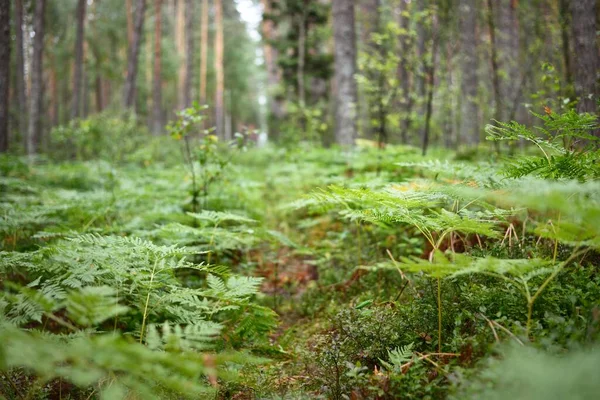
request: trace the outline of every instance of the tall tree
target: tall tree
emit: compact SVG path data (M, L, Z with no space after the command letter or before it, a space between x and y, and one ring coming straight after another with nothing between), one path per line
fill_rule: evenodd
M492 66L492 83L494 103L494 119L501 120L502 107L503 103L502 94L500 87L500 75L499 70L496 37L496 30L494 18L494 11L493 0L487 0L487 18L490 40L491 68Z
M408 8L410 4L408 0L400 0L398 11L398 25L401 31L399 39L399 49L400 59L398 66L397 74L401 90L399 103L402 115L401 128L400 126L402 142L406 144L408 141L408 132L410 125L410 113L412 108L413 100L411 93L411 84L409 72L409 54L412 44L410 32L410 19L408 15Z
M15 0L15 37L16 73L15 71L16 83L15 88L17 92L17 104L19 112L18 115L19 131L24 140L27 129L27 107L26 92L25 75L24 48L23 25L23 0Z
M596 102L600 99L600 91L597 76L600 66L599 54L598 49L596 19L597 13L595 0L577 0L572 2L572 21L574 45L575 63L573 71L574 73L574 81L576 94L579 98L578 107L578 112L584 112L597 113L597 108ZM596 131L596 135L600 135L600 131Z
M462 74L461 89L462 98L461 103L461 113L459 134L461 143L470 145L477 144L479 140L478 111L479 111L477 95L478 89L478 85L477 68L478 60L476 48L476 25L477 17L476 0L460 0L459 17L459 23L461 50L460 54Z
M356 136L356 115L357 89L355 80L356 66L356 48L354 0L333 0L333 16L335 71L336 90L335 135L337 143L345 147L353 147Z
M223 9L222 0L215 0L214 4L215 8L215 23L216 27L215 42L215 69L216 77L215 100L215 107L216 131L219 138L226 140L224 126L224 75L224 67L223 63L224 57L224 44L223 21Z
M298 48L297 55L298 53L297 74L297 80L298 100L301 107L305 107L305 72L304 74L305 66L306 40L306 1L304 1L304 6L302 12L298 16L298 28L299 26L298 35Z
M134 22L133 7L133 3L132 5L133 0L126 0L126 9L127 31L127 39L128 47L132 46L133 41L134 31Z
M496 2L495 16L497 21L496 26L497 57L500 70L499 80L501 93L500 97L502 101L500 105L499 118L502 120L507 120L514 116L511 110L517 110L517 106L520 101L519 91L520 75L525 76L525 71L523 68L519 69L519 30L517 12L518 1L512 0L500 0Z
M425 103L426 87L426 73L425 69L426 59L426 44L427 40L426 19L426 0L416 1L416 14L417 18L416 29L417 66L415 79L415 83L417 100L417 104L421 110L424 103Z
M135 102L135 89L138 70L138 64L141 41L141 36L143 32L143 28L146 5L146 0L138 0L137 3L135 13L135 24L132 43L129 49L128 60L127 75L124 87L124 104L127 109L133 109Z
M435 82L436 61L439 38L438 16L433 13L432 18L431 52L430 59L425 68L427 83L427 94L425 114L425 123L423 131L422 144L422 154L425 155L427 151L431 134L430 136L433 97Z
M8 127L9 105L9 91L10 69L10 46L11 42L10 33L10 0L0 0L0 152L6 152L9 146Z
M261 0L263 8L262 33L263 37L263 50L267 75L267 87L269 94L269 99L270 117L276 120L283 118L284 112L281 96L276 93L281 81L281 71L277 64L278 58L278 52L276 47L271 43L277 38L277 28L272 13L271 0Z
M80 117L81 109L83 78L84 50L84 44L86 9L87 0L78 0L76 12L77 27L76 28L75 55L73 79L73 94L71 112L71 118L74 119Z
M567 89L562 95L570 96L568 92L572 91L573 79L572 56L570 33L571 21L570 0L559 0L559 14L561 29L561 39L564 67L564 74L567 85Z
M194 4L196 0L186 0L186 19L185 24L186 50L186 69L184 87L184 102L186 107L190 107L192 103L192 79L194 75L193 71L194 59Z
M207 84L207 76L208 54L208 42L209 20L208 15L209 11L208 0L202 0L201 17L201 25L200 62L200 90L199 92L200 104L204 105L207 101L206 90Z
M152 120L153 124L152 128L152 132L156 135L160 134L162 130L162 78L161 67L162 61L161 56L162 26L162 0L155 0L155 25L154 48L153 82L153 116Z
M45 14L46 0L37 0L35 5L34 18L33 22L34 28L33 48L31 66L31 82L30 99L29 122L27 144L27 151L30 156L37 154L41 140L41 123L43 87L43 65Z
M187 70L187 62L186 60L187 54L185 50L185 12L186 0L177 0L176 10L175 33L175 42L179 60L178 71L178 77L177 104L179 109L183 109L186 105L185 96L186 91L185 86L187 80L186 76Z

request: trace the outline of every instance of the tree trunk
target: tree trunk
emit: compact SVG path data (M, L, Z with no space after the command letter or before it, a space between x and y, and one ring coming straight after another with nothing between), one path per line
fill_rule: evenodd
M499 119L506 122L510 116L510 111L519 102L518 93L519 75L524 75L519 70L518 64L519 60L519 30L516 7L518 6L515 0L496 0L497 8L495 12L497 18L496 31L498 65L500 70L499 82L502 102L500 104L501 109L498 112Z
M499 74L498 57L496 43L496 30L494 20L494 15L493 0L487 0L488 8L488 26L490 38L491 61L492 71L492 82L494 102L494 120L501 120L501 112L503 105L503 101L500 86Z
M415 3L417 7L416 11L419 17L416 25L417 59L417 64L415 80L418 110L421 110L425 101L426 83L425 59L426 53L426 43L427 39L425 18L424 14L426 10L426 0L420 0Z
M276 26L272 18L271 0L261 0L263 7L262 34L263 36L263 48L267 77L267 84L270 115L269 121L280 121L284 116L284 111L282 97L276 93L281 81L281 72L277 64L278 54L277 49L271 44L277 37L277 33ZM269 124L269 134L275 137L276 124Z
M304 75L305 62L306 40L306 20L305 11L303 11L299 18L298 28L299 32L298 37L298 57L297 76L297 80L298 100L300 107L305 107L305 82Z
M178 71L178 82L177 101L178 109L182 109L186 107L185 96L185 85L187 80L186 76L187 68L185 45L185 0L177 0L176 18L175 27L175 43L179 60Z
M400 95L400 110L402 117L400 129L401 133L402 143L407 145L408 141L408 130L410 126L410 115L412 104L411 84L409 74L408 62L411 45L410 31L410 20L407 14L409 3L405 0L400 0L400 4L398 16L398 25L402 31L399 38L399 51L400 59L398 66L397 74L401 90Z
M567 90L563 90L563 96L568 97L570 96L572 90L573 80L573 75L571 53L572 55L570 36L571 19L570 12L570 0L560 0L559 7L560 7L559 12L560 17L561 33L564 68L564 75L567 86Z
M127 109L133 109L135 104L135 89L138 70L138 63L140 48L142 31L144 22L146 4L146 0L138 0L135 13L135 26L132 43L129 50L128 60L127 75L125 83L124 96L124 104Z
M479 141L480 135L478 123L478 87L477 66L478 62L476 46L476 30L477 12L475 0L460 0L459 23L461 47L460 55L462 56L461 63L462 74L461 89L462 98L461 103L461 115L459 135L459 144L476 145Z
M200 65L200 89L199 96L201 105L205 105L207 102L207 97L206 95L207 91L206 87L207 87L208 43L209 19L209 14L208 0L202 0L201 19L201 31L200 58L201 56Z
M215 45L215 63L216 81L215 104L216 131L219 138L223 140L230 139L225 136L224 123L224 71L223 58L224 54L223 19L223 15L222 0L215 0L215 22L216 26Z
M597 107L596 103L600 97L600 92L597 77L598 72L600 68L600 64L596 34L597 29L596 24L596 0L577 0L572 2L572 22L573 32L575 61L574 68L574 81L576 94L579 99L577 108L578 112L587 112L597 114ZM600 130L596 130L596 135L600 135Z
M333 0L333 17L335 70L336 92L335 135L337 143L346 148L353 146L356 135L356 115L357 91L355 79L356 67L356 46L355 27L354 0Z
M50 77L49 81L50 103L49 111L50 117L50 122L52 126L58 125L59 119L59 103L60 101L58 93L58 88L57 67L56 63L54 59L56 57L51 57L51 64L49 73Z
M44 20L45 16L46 0L37 0L36 2L33 21L35 34L33 41L33 49L31 67L31 75L30 106L28 134L27 150L29 157L38 153L41 140L41 126L40 122L42 110L43 84L43 62L44 40Z
M184 101L186 107L191 107L193 99L192 94L192 79L194 75L193 65L194 65L194 13L194 5L196 0L187 0L186 7L185 35L186 39L186 68L184 89L185 89Z
M160 134L162 130L162 88L161 65L161 58L162 20L162 0L155 0L155 26L154 49L153 81L153 126L152 131L154 135Z
M15 43L16 63L16 80L17 102L19 116L18 120L19 126L18 126L20 135L24 140L27 130L27 109L26 90L24 66L24 49L23 26L23 5L22 0L15 0L15 23L16 39Z
M127 32L128 48L132 48L131 47L133 43L134 31L134 20L132 2L134 0L126 0L126 8L127 28Z
M426 155L430 139L430 129L432 113L432 105L435 82L435 78L436 60L439 37L437 16L433 15L432 32L431 59L426 69L427 83L427 94L426 109L425 124L423 132L422 145L422 156Z
M8 119L9 115L9 92L10 70L10 46L11 42L10 31L10 0L0 0L0 152L7 152L9 143Z
M76 29L75 52L75 59L73 81L73 94L71 112L71 119L75 119L81 117L81 105L83 85L83 78L84 48L84 36L86 9L87 0L78 0L76 12L77 25Z

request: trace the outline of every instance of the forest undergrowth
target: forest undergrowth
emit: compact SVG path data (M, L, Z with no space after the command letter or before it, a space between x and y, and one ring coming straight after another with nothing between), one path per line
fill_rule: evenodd
M594 398L600 387L598 379L600 318L600 174L596 118L572 113L539 115L538 127L499 123L487 128L489 139L502 142L502 156L488 143L477 152L434 149L424 158L418 148L389 145L381 149L364 140L353 153L311 146L255 148L241 135L230 143L219 143L209 131L200 140L191 135L198 121L192 109L169 127L173 137L150 139L136 129L134 120L100 116L54 133L64 154L32 161L7 155L0 158L0 282L0 395L7 399L140 399L163 398L295 399L312 398L355 399L506 399Z

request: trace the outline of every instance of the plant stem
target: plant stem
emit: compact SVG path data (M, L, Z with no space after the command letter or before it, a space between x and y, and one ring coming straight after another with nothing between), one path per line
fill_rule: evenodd
M149 303L151 292L151 285L152 285L155 274L156 269L158 262L158 258L157 258L154 263L150 281L150 287L147 294L144 310L139 342L140 344L143 343L143 338L145 329Z

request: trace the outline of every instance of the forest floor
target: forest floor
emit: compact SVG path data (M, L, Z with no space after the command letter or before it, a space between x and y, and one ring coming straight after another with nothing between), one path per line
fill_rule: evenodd
M96 242L85 235L140 238L158 245L191 248L187 259L198 265L223 265L225 269L209 269L210 274L261 277L260 292L241 300L245 311L259 306L251 317L225 314L234 297L223 297L218 304L226 311L207 315L223 327L217 348L247 351L264 360L238 368L238 378L220 382L218 397L239 399L270 398L408 398L476 398L488 388L486 378L465 386L479 365L494 376L494 360L501 343L522 346L531 337L537 337L539 348L565 348L567 341L593 342L600 323L597 305L600 298L600 279L595 272L574 266L568 276L559 275L560 285L551 285L547 296L528 318L526 303L516 281L498 276L521 262L554 254L554 260L568 259L569 247L525 232L524 221L484 202L468 211L484 194L468 199L470 192L498 179L497 168L487 160L448 160L474 156L434 150L425 160L415 148L389 146L385 151L367 147L351 155L327 149L256 149L234 155L227 163L209 162L192 174L177 155L158 163L142 152L120 167L101 161L38 164L33 167L10 158L3 161L3 248L11 258L48 249L47 258L64 250L63 239L76 238L93 247ZM487 257L487 276L453 275L470 256ZM206 284L206 273L173 270L180 285L191 288ZM139 314L133 314L130 320L122 319L122 330L140 336ZM548 267L524 280L527 290L538 290ZM453 255L453 263L445 264L427 240L431 236L438 251ZM153 309L149 291L145 301L151 305L150 317L161 323L158 303ZM38 398L53 398L57 385L48 384ZM85 249L75 247L74 263L85 257ZM268 308L277 312L276 324L269 322ZM528 359L548 363L536 353L530 353ZM400 215L424 219L420 226ZM403 214L392 209L397 206L415 213ZM112 262L120 259L118 247ZM7 384L2 390L12 398ZM570 317L579 312L580 321Z

